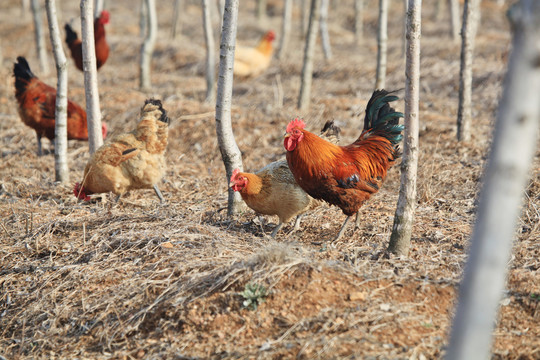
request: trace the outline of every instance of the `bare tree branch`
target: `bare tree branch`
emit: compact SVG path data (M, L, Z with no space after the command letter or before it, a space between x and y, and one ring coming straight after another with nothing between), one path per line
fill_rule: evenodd
M379 0L379 12L378 25L377 42L378 46L377 59L376 78L375 89L383 89L385 86L386 77L387 57L387 42L388 38L387 34L388 12L388 0Z
M147 14L147 30L145 38L141 47L140 72L140 82L139 86L141 90L147 91L151 89L151 62L158 30L156 9L155 4L155 0L144 0L146 4Z
M302 110L309 108L310 102L312 78L313 74L313 60L315 49L317 35L319 27L321 0L312 0L311 3L308 31L304 53L303 65L301 79L301 87L297 107Z
M210 102L216 101L215 100L216 91L215 86L215 62L214 37L212 28L211 17L211 11L210 7L209 0L202 0L203 14L203 24L206 47L206 82L207 86L206 97L205 101Z
M40 69L41 73L45 75L49 73L49 64L47 55L47 51L45 43L42 17L41 12L41 8L38 0L31 0L32 13L33 17L34 29L36 44L36 50L40 65Z

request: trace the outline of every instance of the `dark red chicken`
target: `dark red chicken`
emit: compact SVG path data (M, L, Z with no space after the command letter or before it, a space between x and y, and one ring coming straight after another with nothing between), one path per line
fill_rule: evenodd
M18 57L17 61L14 65L15 89L15 93L19 106L18 110L21 118L24 123L35 130L37 136L38 146L38 155L42 155L41 137L46 136L50 141L54 141L55 135L55 121L56 89L40 81L31 71L28 63L24 57ZM68 100L67 119L67 133L68 139L83 140L88 140L86 112L77 104ZM107 126L103 122L102 127L103 138L106 138Z
M109 46L106 40L105 25L109 23L109 13L107 10L103 10L98 18L95 19L94 24L94 35L96 59L97 69L104 65L108 58L109 54ZM77 34L69 24L65 24L66 38L66 43L71 51L71 55L75 62L76 67L83 72L82 43L81 39L79 39Z

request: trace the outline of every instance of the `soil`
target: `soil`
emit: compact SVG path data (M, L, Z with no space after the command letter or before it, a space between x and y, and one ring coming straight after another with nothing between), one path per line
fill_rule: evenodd
M152 63L152 91L138 90L139 35L139 5L127 0L105 2L112 17L106 31L112 54L98 73L102 115L111 135L131 130L145 98L161 98L171 118L166 176L159 185L167 204L161 205L152 190L131 191L116 204L112 195L98 196L89 203L77 202L72 193L73 182L80 181L89 156L87 142L69 141L70 183L55 183L54 154L36 155L36 134L19 120L11 70L18 54L27 57L34 73L51 86L57 82L48 38L50 74L44 74L37 61L31 13L21 11L20 1L3 1L0 13L1 64L0 107L0 227L0 354L7 359L154 359L291 358L432 359L444 356L475 215L483 169L486 163L512 38L504 8L489 0L482 2L482 21L477 38L473 74L473 131L471 142L456 141L456 120L459 88L460 42L452 40L448 10L437 15L434 1L423 2L420 120L421 124L417 206L409 257L397 258L386 255L399 190L400 164L391 169L382 189L361 208L361 226L335 245L330 242L346 218L339 209L324 204L304 216L301 231L289 234L293 224L288 224L275 240L268 237L278 219L266 216L262 224L249 208L230 219L226 217L227 181L215 134L214 103L205 102L205 49L199 1L186 1L176 39L171 38L172 1L157 0L159 31ZM316 50L310 109L302 112L296 108L303 55L300 8L295 2L291 40L284 60L274 58L268 71L255 78L234 81L232 111L233 128L246 170L253 171L284 156L282 137L289 120L300 115L311 130L317 131L326 120L334 120L342 130L341 143L351 143L362 130L364 108L374 88L378 1L365 0L363 40L355 44L353 1L330 5L329 26L333 57L326 61L320 46ZM540 242L540 151L536 151L508 272L508 280L493 335L493 359L540 359ZM274 29L280 37L282 2L269 0L267 17L259 21L255 16L255 0L240 2L238 42L253 46L267 29ZM387 90L405 88L404 56L402 52L403 4L397 1L390 4ZM81 104L85 103L83 76L69 59L69 98ZM58 3L60 25L79 15L77 1ZM264 288L265 295L253 298L250 307L246 288ZM218 35L219 19L214 10L214 32ZM404 111L402 99L394 107Z

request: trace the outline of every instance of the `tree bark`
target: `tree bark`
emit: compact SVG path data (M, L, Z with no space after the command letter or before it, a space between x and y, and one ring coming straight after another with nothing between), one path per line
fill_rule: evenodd
M279 60L283 60L284 56L286 52L290 37L291 29L292 8L293 2L292 0L285 0L284 5L282 24L281 37L278 51L277 56Z
M205 102L211 102L215 101L215 97L216 93L215 88L215 60L214 39L212 27L210 8L209 0L202 0L203 14L203 23L206 47L206 81L207 89Z
M257 0L256 12L256 16L258 20L261 20L265 18L266 17L267 1L265 0Z
M139 17L139 22L140 36L144 39L146 35L147 31L148 23L148 9L147 5L146 0L141 0L140 6Z
M471 130L470 130L472 118L472 69L475 41L478 25L480 6L479 0L465 0L463 14L463 25L461 33L462 38L461 53L460 82L457 123L457 137L458 141L469 141L471 137Z
M95 0L94 11L94 18L98 18L101 14L102 11L104 7L104 0Z
M307 35L309 20L310 13L309 12L310 7L309 3L310 4L309 0L301 0L301 30L302 38L305 38Z
M444 10L444 4L446 0L436 0L434 19L435 21L439 21L442 19Z
M376 80L375 89L383 89L385 86L386 75L387 57L387 42L388 4L388 0L379 0L379 12L378 27L377 40L378 46L377 59Z
M498 306L505 284L506 272L512 249L512 241L519 216L532 160L537 147L537 137L540 126L540 103L537 98L540 88L540 71L539 62L540 52L537 45L540 40L540 3L536 0L521 0L509 10L510 21L514 30L511 53L502 96L496 120L492 149L484 176L484 182L479 201L478 214L471 241L470 252L460 290L456 314L451 332L447 360L467 359L489 359L492 342L492 333L496 322Z
M321 0L311 0L311 5L308 30L304 54L303 65L301 79L301 87L297 107L301 110L305 110L309 108L313 71L313 61L320 16Z
M151 62L158 30L155 0L145 0L147 11L147 30L145 38L141 47L140 74L140 81L139 86L142 91L149 91L151 88Z
M406 64L405 111L405 122L403 158L401 165L401 176L399 196L388 251L398 255L407 256L409 251L416 203L416 186L418 159L419 113L419 94L420 60L421 14L422 0L409 0L407 15L407 41Z
M67 60L62 45L57 18L55 0L46 0L45 2L50 38L55 60L57 72L57 93L55 107L55 180L64 183L69 183L69 173L67 157L67 107L68 103L67 92L68 83L67 64Z
M329 37L327 18L328 20L328 14L329 0L321 0L320 20L320 24L321 40L324 55L326 60L330 60L332 57L332 53L330 41L330 35Z
M235 48L237 28L239 0L226 0L222 28L220 46L220 59L217 89L216 114L216 131L220 150L226 171L226 180L228 184L233 171L236 168L243 169L241 153L236 143L232 129L231 116L232 93L233 83L234 52ZM228 217L230 217L243 207L243 202L239 193L234 191L229 186L228 191Z
M355 20L355 25L354 29L355 33L355 40L356 44L359 44L363 37L363 20L364 4L364 0L355 0L354 2Z
M40 70L41 74L45 75L49 73L49 66L44 36L42 16L41 13L41 8L38 0L31 0L31 5L33 18L35 38L36 42L36 50L40 65Z
M448 0L450 11L451 31L451 35L454 42L458 42L459 40L459 34L460 26L459 22L460 18L459 13L459 4L458 0Z
M93 0L81 0L80 6L81 14L81 32L84 78L86 105L87 121L89 141L89 150L90 154L94 153L103 143L100 106L98 87L95 49L94 32Z
M182 29L181 28L181 21L179 20L183 7L183 0L175 0L174 3L173 17L172 20L171 35L172 39L176 39L177 31Z

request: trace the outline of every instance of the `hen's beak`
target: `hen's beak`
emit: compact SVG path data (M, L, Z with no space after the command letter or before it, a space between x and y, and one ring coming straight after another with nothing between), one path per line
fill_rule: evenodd
M286 138L290 137L290 134L288 133L287 132L284 136L284 138Z

